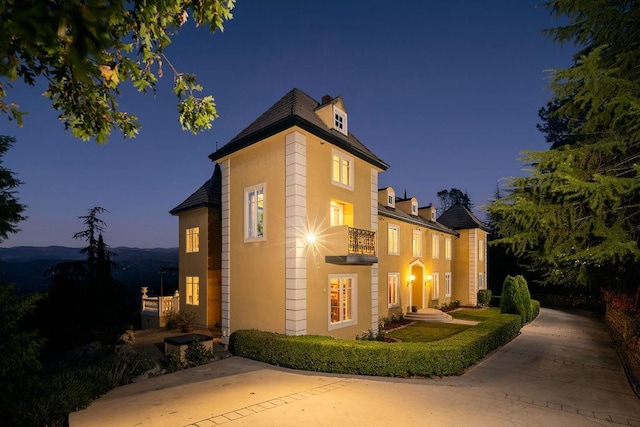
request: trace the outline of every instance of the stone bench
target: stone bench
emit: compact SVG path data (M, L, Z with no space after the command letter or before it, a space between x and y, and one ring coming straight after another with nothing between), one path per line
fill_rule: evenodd
M213 337L197 333L193 333L164 339L165 351L165 356L168 356L172 351L177 350L180 352L180 361L185 362L185 353L189 344L195 340L199 341L207 350L213 351Z

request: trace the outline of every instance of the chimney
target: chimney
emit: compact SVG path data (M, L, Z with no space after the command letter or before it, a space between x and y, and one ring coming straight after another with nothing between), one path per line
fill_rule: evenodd
M327 94L322 97L322 105L324 105L332 101L334 99L329 95Z

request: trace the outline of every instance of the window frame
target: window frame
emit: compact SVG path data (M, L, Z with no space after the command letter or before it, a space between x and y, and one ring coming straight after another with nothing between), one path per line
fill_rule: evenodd
M400 255L400 227L395 224L388 224L387 231L387 250L389 255ZM392 242L390 238L391 236L391 230L395 230L395 244L393 249L391 245Z
M190 227L185 229L185 253L199 253L199 227Z
M478 275L478 289L487 289L486 281L484 272L479 272Z
M331 181L334 185L354 191L354 173L355 163L354 158L340 151L334 149L332 150L331 167ZM348 162L347 182L345 184L345 176L343 166L344 161ZM338 160L338 176L336 181L336 157Z
M483 261L484 259L485 249L485 245L484 240L480 239L478 241L478 260Z
M266 240L266 223L267 219L266 214L266 202L267 198L266 183L261 183L249 187L245 187L243 200L244 204L244 242L253 242ZM259 214L258 201L256 201L256 209L254 215L251 215L254 207L250 207L249 198L251 194L256 193L256 197L258 191L261 191L262 197L262 221L259 220ZM259 227L260 223L262 227L261 235L258 235ZM253 236L252 228L257 232ZM255 224L249 224L254 222L253 218L255 218Z
M431 251L432 255L432 259L439 259L440 257L440 236L436 234L432 234L432 246Z
M400 272L389 272L388 275L387 286L388 308L391 308L400 306Z
M440 285L439 276L439 272L434 272L430 274L432 275L432 300L436 300L440 298L439 293L439 283Z
M414 229L412 235L412 251L413 257L422 257L423 252L422 247L422 234L421 230L418 230ZM418 243L416 248L416 236L417 237L417 241Z
M452 273L450 272L445 272L445 298L453 296L452 295Z
M445 259L447 260L451 260L452 258L452 241L451 237L446 237L445 240Z
M357 274L329 274L328 279L328 330L333 330L350 326L357 324L357 311L358 305L357 294ZM338 292L339 296L338 308L341 319L335 322L333 321L332 308L332 295L333 291L332 284L332 280L339 280L339 288ZM344 314L344 301L342 298L344 294L345 279L349 279L351 286L349 290L350 292L350 303L349 307L351 312L351 318L346 320L342 318Z
M344 135L348 137L348 126L347 115L345 111L334 105L333 108L333 128Z
M185 304L195 306L199 306L200 289L199 282L199 276L185 276Z

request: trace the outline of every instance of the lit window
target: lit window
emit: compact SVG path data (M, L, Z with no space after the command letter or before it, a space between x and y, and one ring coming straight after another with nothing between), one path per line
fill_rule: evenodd
M445 259L447 260L451 260L452 258L452 239L450 238L446 238L445 241Z
M186 252L189 253L199 252L199 227L190 228L186 229Z
M480 260L484 260L484 252L485 247L484 242L483 240L479 240L478 245L478 259Z
M452 277L451 272L447 272L446 274L445 272L445 297L451 297L452 291Z
M353 189L353 158L350 157L336 151L333 152L332 171L332 182L337 185L351 189Z
M330 201L330 226L339 226L344 224L344 205L333 201Z
M484 278L484 273L479 273L478 278L478 289L486 289L486 284Z
M334 128L345 135L349 134L348 133L347 128L347 116L345 112L338 108L334 106L333 110L334 114Z
M388 227L388 253L392 255L399 255L399 236L400 230L397 225L389 224Z
M329 286L330 290L329 297L330 319L329 329L345 326L356 323L356 309L357 303L356 299L357 291L356 287L357 283L356 275L329 275Z
M388 273L388 307L394 307L399 305L399 289L400 277L399 273Z
M186 304L193 305L199 305L199 277L195 276L186 276Z
M265 184L261 184L256 186L250 187L245 189L245 241L258 240L264 240L265 236Z
M432 258L437 259L439 258L440 244L440 242L439 235L432 235Z
M432 272L432 299L435 299L434 300L439 298L439 274L438 272L434 272L433 274Z
M415 257L421 257L422 255L422 234L420 230L413 230L413 240L412 238L413 256Z

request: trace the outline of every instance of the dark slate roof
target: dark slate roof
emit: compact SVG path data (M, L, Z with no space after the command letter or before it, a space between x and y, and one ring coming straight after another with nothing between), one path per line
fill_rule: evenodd
M294 88L274 104L252 123L224 146L209 156L214 161L291 127L297 126L384 170L390 166L375 155L350 132L346 136L334 129L329 129L314 111L322 105L299 89Z
M221 207L221 186L222 176L220 166L216 163L212 177L207 181L184 201L170 211L170 214L175 215L190 210L202 207L210 207L217 208Z
M460 204L457 204L452 206L438 218L438 222L439 222L454 230L479 228L485 231L489 232L488 227L484 224L464 206Z
M419 226L439 231L456 236L460 235L456 231L438 222L431 221L420 216L411 215L399 209L393 208L380 204L378 206L378 214L384 216Z

